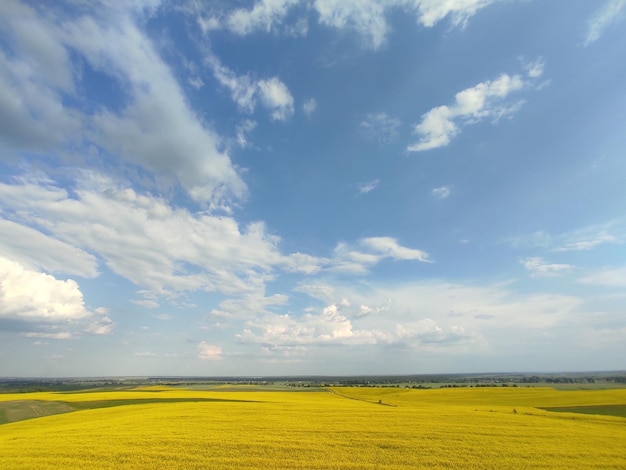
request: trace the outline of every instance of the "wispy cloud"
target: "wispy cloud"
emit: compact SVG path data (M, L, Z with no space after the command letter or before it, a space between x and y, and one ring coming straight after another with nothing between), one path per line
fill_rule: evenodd
M514 113L521 107L521 101L509 102L505 99L512 93L530 86L543 72L543 63L539 61L530 66L526 67L527 76L502 74L496 80L483 82L457 93L453 104L435 107L423 115L421 121L414 127L414 133L420 136L420 140L406 148L410 152L419 152L447 146L460 131L462 126L476 123L486 119L496 120Z
M375 140L381 143L386 143L396 140L401 123L399 119L390 116L386 113L383 112L379 113L370 113L366 115L364 120L361 121L360 128L362 132L367 138Z
M447 186L443 186L432 189L432 193L436 199L444 199L448 198L451 194L452 187L449 185L445 185Z
M302 109L305 114L310 117L317 108L317 103L315 99L311 98L307 100L302 104Z
M608 268L596 271L580 279L579 279L580 283L607 287L626 288L626 267L621 268Z
M574 266L569 264L565 264L547 263L542 257L529 257L520 261L526 269L530 272L533 277L550 277L557 276L574 269Z
M541 248L557 252L580 251L590 250L605 244L620 244L626 242L626 226L622 220L615 220L605 224L592 225L578 229L554 235L542 230L527 234L508 238L507 242L516 248Z
M338 244L330 261L327 270L340 273L349 274L364 274L368 273L370 269L384 259L418 261L428 263L432 262L426 252L418 249L408 248L400 245L397 240L391 237L371 237L361 239L354 245L343 243Z
M236 141L239 147L246 148L250 146L250 142L248 140L248 134L254 130L257 126L257 122L250 119L246 119L236 126Z
M481 9L499 0L470 0L443 2L436 2L429 0L388 0L384 1L376 0L317 0L310 2L302 0L258 0L249 8L239 8L225 13L223 21L212 15L199 17L198 22L204 33L223 27L238 35L246 35L261 31L261 32L303 36L308 32L307 15L313 13L319 24L339 30L352 30L362 38L365 46L372 49L378 49L385 44L391 28L387 20L387 16L391 10L401 10L414 14L419 24L426 27L431 27L448 17L452 25L461 27ZM291 14L296 9L298 14Z
M300 3L300 0L259 0L249 9L240 8L233 11L227 16L226 25L230 31L240 35L246 35L258 31L271 32L281 26L290 8Z
M411 1L399 0L391 0L383 2L376 0L315 0L314 7L319 16L319 22L324 25L338 29L350 29L355 31L363 38L366 45L373 49L377 49L384 45L390 30L386 17L389 10L398 9L414 13L419 23L426 27L432 27L445 18L449 17L453 26L462 26L478 11L496 0L474 0L443 2L436 2L428 0L415 0Z
M285 121L293 115L294 109L294 99L286 85L277 77L257 80L252 78L249 74L239 75L222 64L214 54L208 54L205 60L206 64L211 68L217 81L231 92L231 97L241 112L254 113L258 101L270 112L271 120Z
M623 20L625 16L626 8L626 0L607 0L601 8L597 10L591 19L590 19L584 45L587 46L598 40L605 31L613 25Z
M366 194L372 191L378 187L379 183L379 179L375 179L367 182L357 184L357 189L359 194Z

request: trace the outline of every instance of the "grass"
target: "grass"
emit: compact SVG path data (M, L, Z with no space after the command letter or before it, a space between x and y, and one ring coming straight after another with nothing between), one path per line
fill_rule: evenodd
M565 407L544 407L540 409L548 411L557 412L580 413L584 414L601 415L614 416L626 418L626 405L623 405L618 405L587 406Z
M268 391L199 391L159 388L77 394L33 393L27 401L46 402L53 407L63 402L75 411L0 425L0 457L3 469L34 468L167 469L243 469L250 468L329 469L477 468L481 469L626 468L626 417L572 413L571 408L606 409L612 405L626 406L626 390L562 391L546 388L408 390L376 388L332 388L335 393ZM0 406L16 406L14 396L1 396ZM570 408L567 414L541 408ZM14 395L24 403L24 394Z
M148 398L126 399L116 399L78 402L68 402L36 400L24 400L5 402L0 402L0 424L3 424L58 414L73 412L75 411L123 406L157 403L211 402L212 401L253 401L251 400L243 400L216 398Z

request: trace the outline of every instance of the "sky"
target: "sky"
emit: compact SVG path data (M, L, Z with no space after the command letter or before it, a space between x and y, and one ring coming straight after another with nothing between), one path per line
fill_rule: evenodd
M250 1L86 0L34 1L0 1L0 377L341 375L624 370L626 344L626 0L258 0Z

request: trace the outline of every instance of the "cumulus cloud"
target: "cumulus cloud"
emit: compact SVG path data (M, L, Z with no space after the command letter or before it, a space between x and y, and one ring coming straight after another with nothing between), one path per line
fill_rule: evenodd
M367 338L383 343L396 344L403 343L403 330L411 338L414 345L440 342L451 347L458 342L498 342L503 331L516 332L521 335L533 335L538 329L552 328L577 318L578 310L583 303L581 298L566 295L533 293L518 295L510 288L510 284L478 285L437 281L410 281L385 285L366 282L338 281L329 282L315 281L299 285L298 290L331 305L335 305L346 319L350 320L353 331L369 331ZM341 299L347 299L349 305L340 305Z
M398 323L394 325L378 325L374 328L359 328L342 312L343 306L333 304L325 307L318 313L310 312L298 317L287 315L275 315L263 317L262 321L250 321L242 333L235 336L238 341L244 343L260 343L273 350L286 347L332 345L390 345L421 349L429 349L433 347L447 347L474 341L473 335L460 327L449 328L438 324L430 318Z
M336 305L330 305L322 310L319 314L306 314L301 318L296 318L289 315L268 315L262 318L262 321L254 320L248 322L248 327L240 334L236 335L236 339L241 342L285 346L291 345L320 343L343 344L372 344L376 342L375 333L366 331L354 331L350 320L340 313Z
M519 109L521 102L509 103L504 100L512 93L529 86L537 79L543 68L536 65L527 70L527 76L502 74L496 80L482 82L475 86L458 92L455 96L455 101L451 106L445 105L435 107L423 115L421 121L415 127L414 132L420 136L420 140L406 148L410 152L417 152L429 150L440 147L447 146L460 131L460 126L476 123L488 118L496 120L513 113Z
M607 0L601 8L597 10L589 22L584 44L587 46L598 40L605 31L615 24L623 20L625 16L626 8L626 0Z
M113 323L103 310L98 309L94 312L87 309L84 304L83 296L77 283L73 279L60 280L51 275L27 268L16 262L0 256L0 320L17 321L27 337L57 339L69 339L74 335L66 329L74 330L78 335L82 332L97 334L109 334L113 327ZM60 328L67 331L58 331Z
M271 112L271 116L273 120L278 120L283 121L291 117L294 111L294 100L286 85L276 77L266 80L262 80L258 82L258 87L262 102L267 109Z
M540 257L529 257L520 261L526 269L530 272L532 276L539 277L546 277L557 276L563 273L574 269L574 265L564 264L548 263L544 261L544 259Z
M202 360L207 360L211 361L222 360L222 350L221 346L206 343L206 342L202 341L198 346L198 358Z
M27 269L18 263L2 257L0 261L0 299L0 316L7 318L62 321L86 318L90 313L84 306L82 294L76 282L70 279L64 281L58 280L51 275Z

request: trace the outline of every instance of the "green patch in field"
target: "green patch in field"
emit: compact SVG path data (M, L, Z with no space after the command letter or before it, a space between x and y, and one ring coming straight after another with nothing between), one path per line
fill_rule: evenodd
M252 400L222 399L216 398L150 398L148 399L120 399L77 402L46 401L40 400L25 400L0 402L0 425L8 423L64 413L93 409L132 405L138 405L160 403L205 402L252 402Z
M52 401L28 400L19 400L19 401L0 402L0 424L5 424L11 422L26 420L50 415L70 412L75 411L74 407L68 403Z
M560 407L540 407L542 410L554 412L565 412L586 414L603 415L613 416L626 418L626 404L615 404L613 405L600 405L582 406Z

